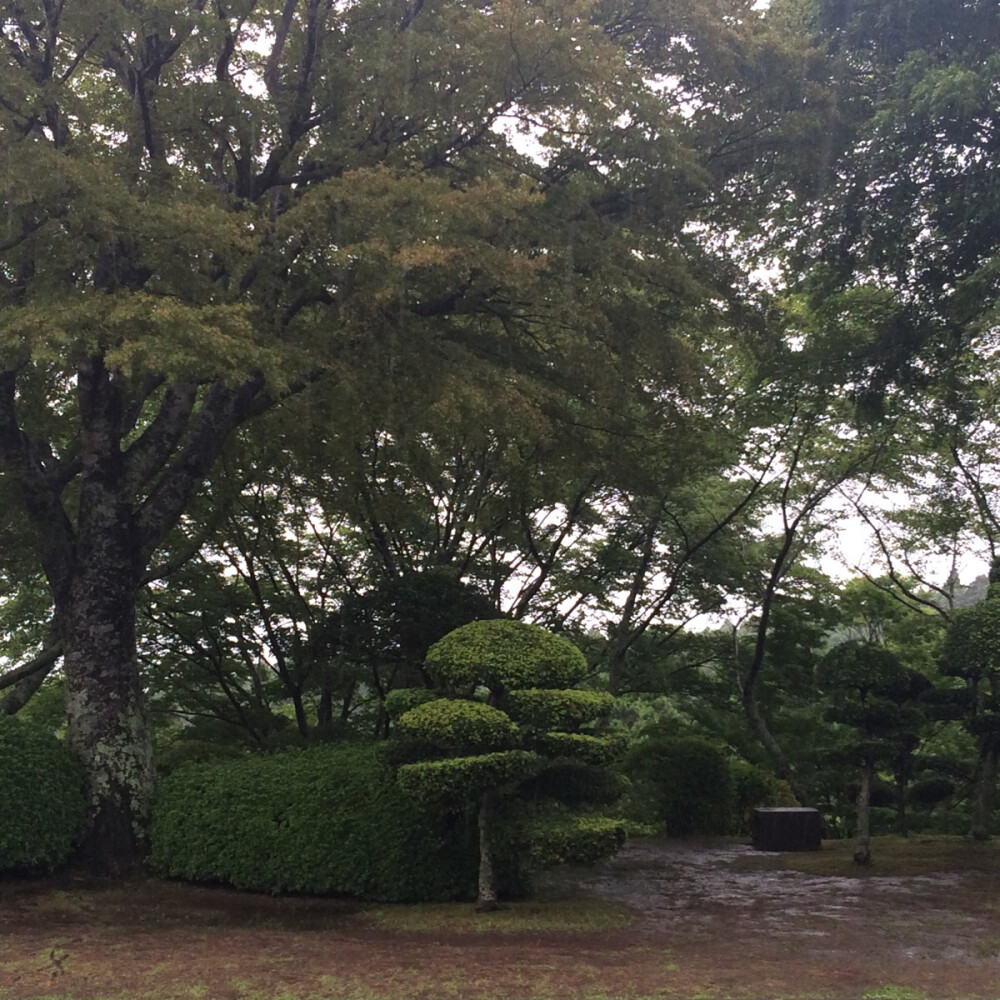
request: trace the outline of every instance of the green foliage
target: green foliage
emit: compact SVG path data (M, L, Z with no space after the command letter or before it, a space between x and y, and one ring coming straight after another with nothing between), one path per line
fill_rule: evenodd
M662 824L670 836L727 833L730 827L732 804L732 781L725 754L712 743L697 737L661 738L643 740L631 748L621 767L634 783L626 805L628 815L639 822Z
M817 673L817 680L820 685L833 691L847 692L857 699L864 700L869 693L881 691L898 679L902 671L902 667L897 656L889 650L861 640L850 640L834 647L821 661Z
M504 703L509 715L518 722L535 729L547 731L555 730L570 731L610 711L615 702L614 696L606 692L579 690L557 690L532 688L507 692Z
M777 805L781 802L782 794L778 779L771 773L746 761L739 759L730 759L728 763L732 792L732 818L730 832L746 835L751 832L751 820L754 808Z
M931 777L915 782L909 790L909 798L912 803L919 806L933 806L955 795L957 788L955 782L945 777Z
M231 744L193 738L175 739L156 753L156 763L158 771L161 775L169 773L186 764L241 758L245 756L245 751L242 747Z
M445 567L432 567L424 570L381 579L375 587L359 595L348 595L341 608L339 634L344 653L348 658L364 664L377 663L383 672L389 664L412 669L420 664L433 644L456 628L473 621L498 617L497 610L486 596L474 587L456 578L455 572Z
M405 738L409 736L432 745L440 751L458 754L489 750L499 750L514 746L519 732L518 726L503 711L480 702L455 699L439 699L421 704L402 715L397 722L398 733Z
M948 627L943 648L943 670L947 673L961 676L978 677L992 673L1000 673L1000 595L994 596L995 584L987 599L971 607L957 612Z
M422 802L451 805L464 802L483 791L513 784L522 780L538 768L541 759L538 754L522 750L511 750L466 757L449 758L405 764L398 770L398 783L405 793Z
M437 693L425 688L397 688L387 694L384 703L384 707L390 718L397 718L416 707L435 700L440 697Z
M610 765L621 757L627 745L627 738L620 734L609 734L601 736L594 736L578 733L549 732L538 736L534 743L542 752L551 757L578 760L588 764L603 766Z
M19 719L29 722L56 734L64 732L66 725L66 703L65 680L62 674L48 676L26 704L16 713Z
M474 883L474 845L467 826L457 817L440 812L431 815L402 793L376 748L363 745L333 745L180 768L160 781L153 807L151 867L161 875L203 881L222 881L239 888L270 892L342 893L374 900L441 900L468 896Z
M538 774L522 783L518 796L527 801L550 799L568 806L596 805L609 806L618 802L629 788L629 781L617 771L576 760L552 762L540 770Z
M567 688L580 681L588 671L586 661L581 651L569 641L538 627L517 621L498 619L471 623L453 631L432 646L425 661L426 668L443 688L454 690L484 685L497 694L515 689L552 688Z
M512 842L507 843L507 850L516 845L522 857L529 859L532 868L543 869L562 864L593 864L616 853L624 844L626 837L626 825L621 819L581 812L573 812L557 807L549 807L530 812L519 825Z
M85 792L82 766L66 745L46 730L13 717L0 715L0 806L0 870L51 869L67 861L82 830L85 813Z

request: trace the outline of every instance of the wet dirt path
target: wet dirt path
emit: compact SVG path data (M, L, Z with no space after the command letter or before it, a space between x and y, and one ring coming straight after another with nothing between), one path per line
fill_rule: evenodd
M998 978L996 995L1000 998L1000 872L946 872L898 877L869 873L848 877L812 875L776 867L782 856L757 851L743 842L633 841L615 858L589 871L574 870L571 881L579 890L634 908L640 915L636 929L647 935L681 937L688 942L712 941L722 948L727 941L795 943L797 952L825 955L846 949L866 953L876 946L886 960L925 959L996 963ZM560 874L551 881L557 888Z
M423 930L388 930L373 924L358 903L302 897L272 898L225 889L150 880L84 887L52 882L0 884L0 1000L312 1000L696 1000L998 1000L1000 996L1000 859L995 873L978 855L967 864L896 877L869 871L860 877L815 875L788 869L788 857L762 854L736 842L635 841L613 859L593 869L556 871L548 880L548 889L568 898L599 897L627 907L635 916L630 925L582 931L546 930L493 933L430 926Z

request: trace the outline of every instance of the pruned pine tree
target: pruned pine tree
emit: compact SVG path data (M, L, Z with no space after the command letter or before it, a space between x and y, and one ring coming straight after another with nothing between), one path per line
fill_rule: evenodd
M454 808L472 806L476 815L480 859L476 907L483 912L498 906L497 822L499 811L525 781L538 777L548 768L575 761L598 769L610 763L624 748L615 735L580 730L610 709L614 699L606 693L574 688L587 672L586 658L571 642L535 626L511 620L496 619L471 623L453 631L431 647L425 663L440 696L411 707L398 718L397 730L411 745L411 754L425 758L402 764L397 776L403 790L422 801ZM612 850L623 840L620 824L613 820L593 821L581 832L603 845L597 849Z

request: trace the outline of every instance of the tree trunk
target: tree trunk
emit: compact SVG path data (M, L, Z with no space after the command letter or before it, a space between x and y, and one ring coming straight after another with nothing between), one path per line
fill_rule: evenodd
M908 818L906 808L906 801L907 781L897 781L895 788L895 797L896 831L898 836L905 838L909 837L908 824Z
M874 779L874 764L867 760L862 769L860 786L856 802L857 807L856 828L856 834L857 842L854 857L855 864L868 865L871 861L870 808L871 790Z
M141 557L136 544L135 519L114 475L102 476L97 472L85 482L79 515L75 567L56 596L56 618L62 642L68 718L68 741L82 759L87 774L88 822L78 859L96 873L123 874L138 868L144 853L146 824L153 781L151 745L136 652L136 598L140 587Z
M490 790L481 795L478 817L479 849L480 856L476 912L489 912L498 909L497 891L492 839L496 801L495 794Z
M998 750L995 736L991 733L987 738L988 742L981 747L980 756L977 767L971 826L971 836L976 840L983 841L990 838L990 830L998 772Z
M84 762L88 783L88 825L79 853L79 860L91 871L107 874L125 874L139 867L145 850L145 830L153 781L151 743L136 656L134 585L88 576L75 582L69 606L61 609L59 615L64 647L64 667L67 695L68 741Z
M751 688L745 687L742 693L742 702L745 714L753 731L770 758L779 777L787 782L796 799L803 807L814 808L808 794L798 781L792 768L781 747L771 733L758 707ZM824 837L828 835L824 820Z

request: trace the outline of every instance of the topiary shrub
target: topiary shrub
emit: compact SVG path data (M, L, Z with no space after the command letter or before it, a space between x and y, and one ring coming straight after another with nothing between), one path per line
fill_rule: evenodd
M290 891L324 894L332 893L382 901L428 901L468 898L475 887L476 846L470 824L460 815L438 811L432 815L403 793L377 747L362 745L327 745L307 749L179 768L160 782L153 805L150 865L158 874L198 881L225 882L238 888L275 893Z
M623 770L633 783L626 802L626 814L635 822L662 825L669 836L711 835L727 833L731 827L733 790L727 758L717 746L699 737L648 738L633 746L623 761Z
M0 775L0 870L51 870L69 859L83 826L86 804L83 768L70 749L50 732L12 717L0 715L0 761L4 762Z
M599 726L615 702L610 695L570 688L584 677L588 664L575 645L538 627L511 620L485 620L462 626L435 643L428 652L424 667L443 697L405 711L396 722L398 777L400 787L415 800L439 807L463 803L476 815L480 858L477 909L495 909L499 890L498 865L505 858L523 858L536 867L540 858L561 857L564 850L535 850L524 837L513 836L517 826L515 803L524 788L531 784L530 798L541 799L544 787L542 776L549 766L584 765L578 779L616 760L624 749L624 738L602 732ZM622 843L624 824L610 819L577 828L567 819L559 836L565 845L572 836L591 845L579 855L591 859L604 847L611 854ZM607 782L599 782L598 795L608 792Z
M466 687L485 686L498 698L508 691L544 688L566 689L582 680L587 671L586 659L576 647L565 639L532 625L512 620L496 619L474 622L454 630L432 646L425 661L425 667L433 679L444 689L456 691Z
M549 803L539 807L513 805L500 826L498 855L505 861L505 870L527 866L528 870L541 870L564 864L591 865L615 854L624 844L626 837L625 826L620 819L594 813L572 810Z
M514 746L519 732L518 727L503 711L480 702L443 698L418 705L401 716L397 724L397 731L400 736L432 744L438 751L471 752L506 749Z
M387 694L384 703L384 708L389 717L394 720L404 713L418 706L437 699L439 695L425 688L414 688L396 688Z

